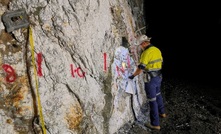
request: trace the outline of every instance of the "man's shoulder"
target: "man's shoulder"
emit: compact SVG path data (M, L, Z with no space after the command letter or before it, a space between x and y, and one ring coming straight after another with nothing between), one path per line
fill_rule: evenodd
M149 46L149 50L152 50L150 51L155 50L161 50L159 48L153 45L150 47Z
M155 53L161 53L161 51L158 47L154 46L150 47L150 48L145 50L143 53L146 55L147 54L148 55L153 53L157 54Z

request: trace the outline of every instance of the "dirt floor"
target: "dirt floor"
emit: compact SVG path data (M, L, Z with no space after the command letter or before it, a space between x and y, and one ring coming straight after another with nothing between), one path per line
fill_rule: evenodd
M210 89L207 87L192 84L180 81L171 80L169 81L164 81L162 87L162 92L164 99L167 114L167 118L161 119L161 131L154 131L149 129L135 121L132 125L126 124L123 128L119 130L118 134L221 134L221 98L219 94L216 94L214 89Z

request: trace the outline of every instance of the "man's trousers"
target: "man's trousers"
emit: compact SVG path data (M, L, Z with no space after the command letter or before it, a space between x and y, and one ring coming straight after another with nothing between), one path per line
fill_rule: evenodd
M161 88L162 76L158 76L151 78L150 81L145 83L145 89L148 101L149 101L150 111L150 117L151 125L156 126L160 126L159 115L159 114L163 114L165 113L163 99L161 93Z

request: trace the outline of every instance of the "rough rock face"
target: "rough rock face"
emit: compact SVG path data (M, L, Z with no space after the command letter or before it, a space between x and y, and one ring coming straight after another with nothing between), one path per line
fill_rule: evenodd
M20 27L8 33L6 30L8 22L0 22L0 129L0 134L18 134L23 133L27 134L38 133L65 134L76 134L80 133L89 134L93 134L116 133L123 125L136 119L139 121L144 122L148 120L148 110L145 105L146 100L142 84L137 81L141 76L133 81L133 93L126 93L128 82L127 76L131 74L134 70L139 56L137 54L139 50L132 45L137 42L135 37L143 32L141 28L145 26L142 17L142 0L129 1L119 0L99 0L95 1L85 0L25 0L7 1L0 2L0 15L12 14L21 9L25 11L28 17L29 27ZM9 19L15 24L24 19L22 15L18 15ZM132 48L130 53L128 48ZM123 39L127 39L125 43Z

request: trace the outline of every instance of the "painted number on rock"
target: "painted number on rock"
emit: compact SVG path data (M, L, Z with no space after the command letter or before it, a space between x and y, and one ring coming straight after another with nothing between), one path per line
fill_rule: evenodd
M71 66L71 73L73 77L75 77L75 73L77 73L78 76L82 78L83 77L85 77L85 71L84 73L80 67L79 67L75 69L74 68L73 64L69 65Z
M16 78L16 74L14 70L11 66L7 64L3 64L2 66L3 70L7 73L6 77L6 81L9 82L14 82Z
M42 64L42 54L41 53L37 53L37 72L38 76L43 76L41 64Z

